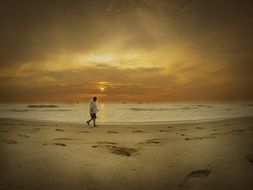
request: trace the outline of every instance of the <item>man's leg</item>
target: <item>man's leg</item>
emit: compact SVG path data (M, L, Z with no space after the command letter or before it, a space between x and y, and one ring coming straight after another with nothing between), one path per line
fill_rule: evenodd
M93 126L96 126L96 118L93 118Z
M92 118L86 122L88 123L86 124L90 125L90 120L91 122Z

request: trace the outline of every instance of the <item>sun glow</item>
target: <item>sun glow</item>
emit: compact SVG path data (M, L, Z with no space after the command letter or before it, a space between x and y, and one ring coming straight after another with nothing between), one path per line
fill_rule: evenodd
M124 63L124 67L132 66L131 64L133 61L135 66L136 66L136 62L139 62L142 58L143 60L143 54L141 57L141 54L136 52L116 52L112 53L103 53L99 54L93 53L95 54L79 55L77 58L77 63L81 65L93 63L102 64L106 64L117 65L122 67L122 63Z
M105 88L104 87L100 87L101 92L104 92Z
M106 63L114 61L116 59L115 55L96 55L93 54L89 55L85 57L81 58L81 61L90 62L104 62Z

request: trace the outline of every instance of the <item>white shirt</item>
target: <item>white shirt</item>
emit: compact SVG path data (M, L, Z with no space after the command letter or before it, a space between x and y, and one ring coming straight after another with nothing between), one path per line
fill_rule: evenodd
M97 113L98 109L97 110L97 105L95 101L91 101L90 104L90 113L92 114Z

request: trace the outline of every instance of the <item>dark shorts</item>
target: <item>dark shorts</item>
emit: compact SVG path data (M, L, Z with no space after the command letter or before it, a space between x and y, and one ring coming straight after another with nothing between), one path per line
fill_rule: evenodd
M97 118L96 113L91 114L90 112L91 119L96 119Z

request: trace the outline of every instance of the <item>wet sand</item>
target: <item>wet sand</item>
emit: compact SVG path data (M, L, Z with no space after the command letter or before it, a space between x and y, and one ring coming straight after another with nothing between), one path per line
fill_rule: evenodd
M129 124L123 125L116 125L100 126L96 128L91 128L85 124L67 124L25 121L8 119L0 119L0 189L56 190L99 189L103 190L136 189L158 190L179 189L252 189L253 185L253 117L244 117L246 118L230 119L221 121L168 124L133 125Z

